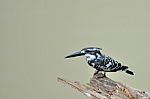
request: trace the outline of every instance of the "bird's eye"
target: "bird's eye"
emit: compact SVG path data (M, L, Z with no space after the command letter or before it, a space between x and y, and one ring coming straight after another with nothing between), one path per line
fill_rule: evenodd
M95 51L98 53L100 53L100 51L98 50Z

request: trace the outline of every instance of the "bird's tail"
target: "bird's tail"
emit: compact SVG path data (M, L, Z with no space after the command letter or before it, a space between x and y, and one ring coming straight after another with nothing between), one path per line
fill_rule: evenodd
M135 74L131 71L127 69L129 68L126 66L122 66L121 70L128 74L133 75Z

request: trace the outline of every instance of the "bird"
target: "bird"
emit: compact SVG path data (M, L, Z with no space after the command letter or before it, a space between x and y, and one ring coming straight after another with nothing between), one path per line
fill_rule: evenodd
M99 72L103 72L104 74L102 75L106 76L106 72L113 72L122 71L128 74L133 75L135 74L130 70L129 71L128 66L123 65L119 62L109 56L106 55L102 53L102 49L97 47L86 47L88 48L83 48L83 49L79 51L65 57L66 58L70 58L80 56L85 56L87 64L92 67L97 70L96 71L94 74L98 74Z

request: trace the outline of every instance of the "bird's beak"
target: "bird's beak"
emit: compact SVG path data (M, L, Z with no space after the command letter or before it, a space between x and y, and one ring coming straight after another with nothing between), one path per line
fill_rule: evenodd
M86 54L80 52L76 52L72 54L65 57L65 58L69 58L73 57L82 56Z

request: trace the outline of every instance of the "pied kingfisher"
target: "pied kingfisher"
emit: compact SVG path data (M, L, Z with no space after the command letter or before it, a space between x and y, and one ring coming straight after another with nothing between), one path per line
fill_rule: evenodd
M123 71L128 74L133 75L135 74L132 71L128 70L128 67L124 65L123 65L117 61L112 58L101 53L102 48L101 50L101 48L93 47L87 47L89 48L85 48L80 51L67 56L64 58L69 58L79 56L85 56L86 58L86 60L89 65L97 70L95 73L96 74L100 71L104 72L104 76L105 76L105 72L112 72Z

